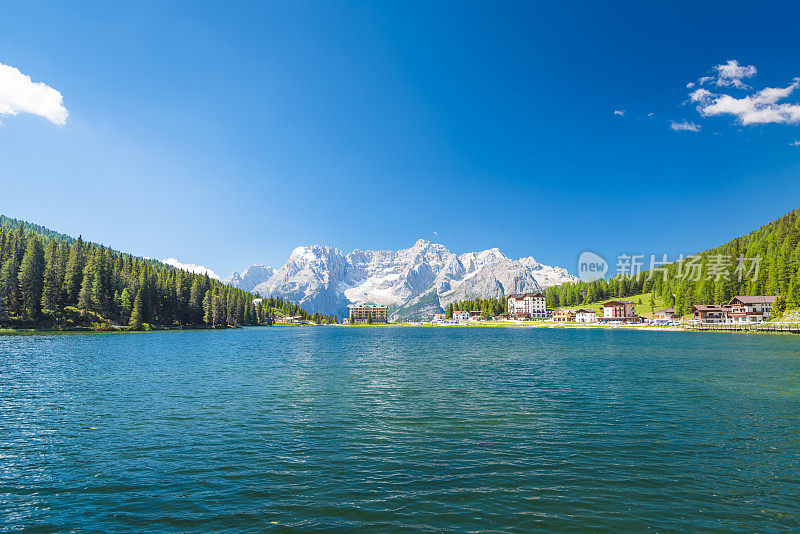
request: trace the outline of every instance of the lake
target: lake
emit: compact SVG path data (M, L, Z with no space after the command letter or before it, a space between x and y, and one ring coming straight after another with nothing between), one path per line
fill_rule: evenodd
M0 337L0 531L254 532L259 531L355 530L397 532L434 531L715 531L783 531L800 529L800 337L595 329L274 327L218 331Z

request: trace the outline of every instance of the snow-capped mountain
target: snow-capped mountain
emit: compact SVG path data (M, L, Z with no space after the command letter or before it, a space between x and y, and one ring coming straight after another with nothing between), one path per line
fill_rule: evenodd
M537 291L550 286L578 280L563 268L540 264L533 258L509 259L498 249L454 255L445 246L419 239L411 248L394 251L367 251L355 250L346 255L338 249L325 246L298 247L292 252L287 264L276 270L260 265L250 266L241 275L235 271L225 282L265 296L276 295L297 302L308 311L347 316L347 305L367 303L389 306L392 319L428 318L451 302L476 297L498 297L516 292Z

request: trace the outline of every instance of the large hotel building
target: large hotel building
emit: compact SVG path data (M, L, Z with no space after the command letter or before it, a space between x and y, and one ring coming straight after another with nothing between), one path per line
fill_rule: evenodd
M349 316L350 324L386 323L388 322L388 306L364 305L349 306Z

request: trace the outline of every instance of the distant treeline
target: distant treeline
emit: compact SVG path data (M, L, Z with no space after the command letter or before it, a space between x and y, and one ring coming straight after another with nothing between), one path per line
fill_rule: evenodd
M274 297L264 298L262 305L271 310L276 314L285 317L301 317L319 324L330 323L339 323L338 316L325 315L317 313L310 314L297 304L279 297Z
M195 274L153 261L118 252L103 246L68 237L35 225L0 216L0 324L15 326L38 326L44 323L58 325L77 315L88 315L99 321L108 321L140 330L144 325L213 327L273 324L277 313L312 317L299 307L282 299L269 299L253 305L256 295L226 285L204 274Z
M496 298L477 298L455 302L447 305L445 309L445 317L448 319L452 318L454 310L480 311L482 316L487 317L497 316L507 312L507 299L504 297Z

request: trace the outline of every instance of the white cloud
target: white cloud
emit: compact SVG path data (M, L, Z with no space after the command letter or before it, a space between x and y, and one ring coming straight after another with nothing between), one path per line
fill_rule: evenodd
M717 79L713 82L718 86L731 86L739 88L748 88L741 80L745 78L750 78L756 75L757 71L756 67L752 65L744 66L740 65L737 60L729 60L727 63L718 65L713 68L717 71Z
M789 146L800 146L800 140L796 140L793 142L789 143Z
M686 88L690 89L694 87L695 85L695 83L694 82L690 82L686 84Z
M614 110L613 115L622 116L624 116L625 112L625 110Z
M675 131L683 131L700 132L701 126L694 123L690 123L685 120L679 123L674 121L671 122L671 129Z
M201 265L191 264L185 264L174 258L161 259L162 263L193 273L200 274L208 274L209 277L218 280L221 278L212 270Z
M703 88L699 88L689 94L690 98L692 102L702 102L704 103L709 101L713 97L713 93Z
M785 99L800 86L800 78L796 78L793 83L784 88L766 88L747 96L740 98L725 94L714 94L710 92L701 99L695 100L700 103L698 110L703 116L711 116L728 114L737 117L742 125L766 124L770 123L793 124L800 123L800 104L779 103L779 101Z
M435 230L434 229L433 234L438 236L439 234L439 232Z
M646 115L651 118L654 116L654 112L651 112Z
M800 104L783 102L800 87L800 78L795 78L791 84L786 87L769 87L753 92L751 88L741 81L746 78L751 78L757 74L757 68L752 65L741 66L736 60L730 60L724 64L717 65L713 68L717 73L716 77L704 77L699 79L699 86L708 82L719 87L732 87L750 92L742 97L729 94L725 89L715 92L703 87L696 88L689 93L690 101L696 104L698 112L703 116L733 115L741 125L751 125L775 123L780 124L800 124ZM696 84L687 84L687 88L693 89Z
M33 82L30 77L24 74L16 68L0 63L0 116L5 115L14 116L21 112L34 114L45 118L57 125L64 125L68 116L68 111L63 105L63 98L60 92L40 82Z

